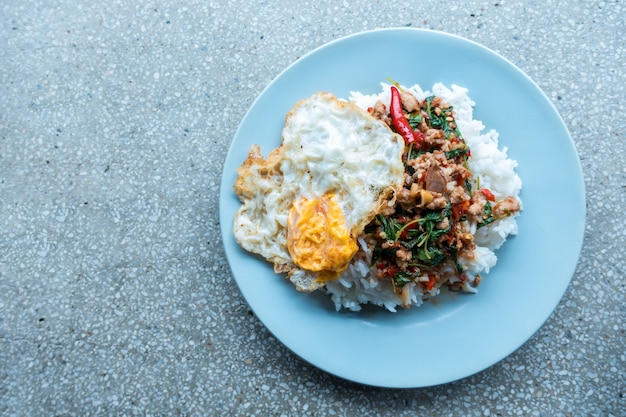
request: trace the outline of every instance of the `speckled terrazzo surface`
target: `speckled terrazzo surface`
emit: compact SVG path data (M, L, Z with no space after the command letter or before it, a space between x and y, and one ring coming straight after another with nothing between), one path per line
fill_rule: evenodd
M401 416L626 416L625 258L626 154L625 106L626 6L622 1L429 2L408 6L408 2L305 2L284 0L239 2L4 1L0 6L0 414L32 416L112 415ZM259 92L289 64L323 43L363 30L399 26L436 29L464 36L497 51L522 69L542 88L563 116L579 152L585 180L588 213L581 257L570 287L550 319L525 345L500 363L464 380L425 389L393 390L365 387L335 378L301 361L268 333L247 306L232 279L220 241L217 205L223 159L239 122Z

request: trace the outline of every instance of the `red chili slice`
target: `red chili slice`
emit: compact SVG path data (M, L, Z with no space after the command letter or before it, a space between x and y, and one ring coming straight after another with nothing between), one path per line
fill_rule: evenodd
M433 289L436 282L436 278L434 275L430 275L428 276L429 280L428 281L423 283L424 286L427 291L431 291Z
M495 201L495 197L494 195L489 189L485 188L481 188L480 190L488 201L494 202Z

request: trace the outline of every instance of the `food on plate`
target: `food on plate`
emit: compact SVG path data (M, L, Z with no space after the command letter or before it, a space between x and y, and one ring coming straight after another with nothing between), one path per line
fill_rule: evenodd
M243 204L235 215L234 236L241 246L273 263L276 273L284 272L300 291L320 290L328 293L337 309L360 310L363 304L375 304L393 312L398 307L416 306L439 294L442 287L472 292L497 261L495 253L509 235L517 233L516 216L521 212L521 181L515 172L516 162L508 158L506 148L499 150L497 131L484 131L483 123L473 119L473 104L464 88L453 86L449 89L438 82L429 93L416 85L411 87L383 83L381 93L370 95L353 92L347 102L327 93L318 93L297 103L287 115L281 145L264 159L258 146L254 145L238 173L234 189Z

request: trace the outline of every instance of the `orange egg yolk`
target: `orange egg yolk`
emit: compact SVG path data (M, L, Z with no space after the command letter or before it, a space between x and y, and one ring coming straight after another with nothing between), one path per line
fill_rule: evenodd
M346 225L345 217L333 194L326 194L322 197L310 200L303 198L294 201L288 215L287 235L288 239L288 249L294 263L301 268L313 272L320 272L317 281L326 282L335 279L347 268L358 247Z

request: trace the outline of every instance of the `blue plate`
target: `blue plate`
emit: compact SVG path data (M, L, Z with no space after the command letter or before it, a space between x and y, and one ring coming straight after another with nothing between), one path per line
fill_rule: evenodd
M220 194L220 223L225 251L235 280L252 310L273 335L297 355L319 368L342 378L372 386L404 388L436 385L466 377L489 367L515 351L538 330L554 310L571 280L582 245L585 216L585 198L581 167L573 142L561 118L549 100L525 74L508 61L483 46L456 36L434 31L403 28L369 31L346 37L322 46L293 63L266 88L248 111L235 135L225 162ZM232 235L233 217L240 204L232 190L237 168L244 161L251 144L260 143L264 156L280 144L285 115L297 101L319 91L331 92L346 99L350 92L378 93L387 76L405 85L419 84L427 90L436 82L465 86L475 103L474 117L500 133L500 147L508 147L510 157L518 161L518 173L523 182L522 198L524 209L518 220L519 234L511 238L497 253L499 262L484 278L477 294L445 294L418 307L393 314L379 308L366 308L361 312L336 312L330 298L322 294L301 294L267 263L241 249Z

